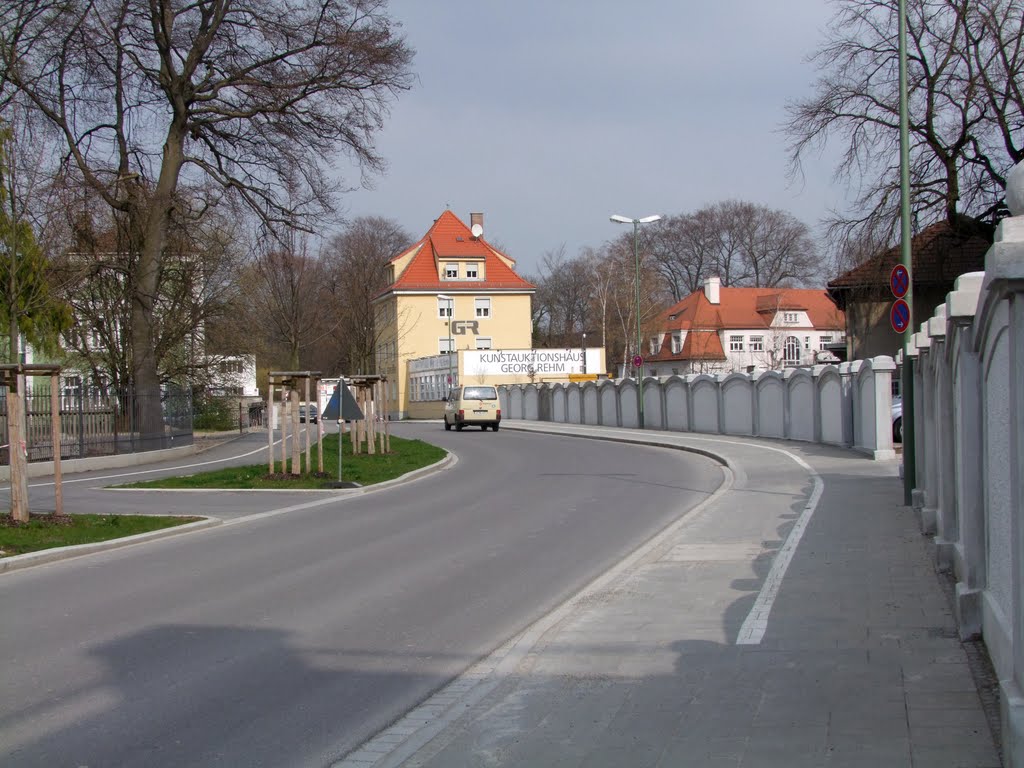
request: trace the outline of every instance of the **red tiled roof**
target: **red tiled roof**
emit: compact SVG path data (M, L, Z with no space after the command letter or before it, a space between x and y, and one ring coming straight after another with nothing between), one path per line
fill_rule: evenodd
M718 333L713 331L692 331L687 334L679 357L686 359L725 360L726 358Z
M957 277L967 272L983 270L985 256L993 241L994 229L992 225L963 218L956 230L946 220L929 226L911 238L913 281L915 285L952 285ZM901 249L898 245L871 258L828 283L829 292L833 294L856 288L877 288L888 293L891 270L901 259Z
M661 348L650 360L655 361L695 359L726 359L719 332L732 329L769 329L776 314L781 311L804 311L815 329L845 329L845 317L824 290L815 289L761 288L734 288L722 287L720 291L720 304L710 304L703 289L695 291L660 315L656 323L657 331L666 335ZM678 330L687 331L682 350L677 354L672 354L670 345L672 332Z
M445 210L421 240L392 259L392 263L414 251L414 256L392 285L383 291L381 295L394 291L419 290L444 292L519 291L533 291L535 286L522 278L497 254L497 250L482 238L474 238L469 228L449 210ZM469 259L483 262L484 280L446 280L440 277L440 264L446 259ZM510 257L505 256L510 262L515 263Z

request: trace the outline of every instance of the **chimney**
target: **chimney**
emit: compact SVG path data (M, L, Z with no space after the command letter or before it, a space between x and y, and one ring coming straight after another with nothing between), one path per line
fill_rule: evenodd
M471 230L474 238L479 238L483 232L483 222L484 214L479 212L470 213L471 225Z
M704 292L706 297L710 304L715 305L720 305L720 293L721 281L719 277L709 277L704 282Z

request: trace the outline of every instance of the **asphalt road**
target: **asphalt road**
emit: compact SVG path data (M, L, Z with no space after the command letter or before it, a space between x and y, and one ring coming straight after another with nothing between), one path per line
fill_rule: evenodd
M448 433L435 425L401 425L395 433L428 439L457 453L459 461L446 471L378 493L345 498L283 514L245 518L242 511L263 512L295 503L271 494L117 494L143 507L174 505L212 516L227 504L236 520L218 528L0 575L0 763L6 766L325 766L394 720L482 656L540 617L710 493L723 480L719 467L703 457L673 451L509 431ZM64 489L71 505L79 491Z

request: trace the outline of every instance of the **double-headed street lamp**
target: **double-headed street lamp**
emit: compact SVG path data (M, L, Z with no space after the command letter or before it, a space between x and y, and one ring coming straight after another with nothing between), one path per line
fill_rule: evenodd
M454 297L443 294L438 294L438 299L446 301L448 310L447 315L448 337L448 391L445 398L447 400L454 382L452 371L452 359L453 347L452 324L454 312Z
M662 219L662 216L657 214L635 219L615 214L610 217L611 222L633 225L634 236L635 282L636 314L637 326L637 338L636 357L640 363L637 374L638 394L638 419L640 428L644 429L644 406L642 386L643 378L643 365L640 306L640 271L638 245L638 228L640 224L654 223Z

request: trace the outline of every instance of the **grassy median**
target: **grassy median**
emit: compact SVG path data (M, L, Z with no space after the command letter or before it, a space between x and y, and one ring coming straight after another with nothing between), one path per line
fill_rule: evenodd
M279 453L275 474L269 475L267 463L238 467L232 467L190 475L135 483L119 487L138 488L186 489L280 489L327 489L338 477L337 433L323 436L324 473L317 473L318 461L317 445L313 444L310 465L315 472L295 476L281 472ZM385 453L352 455L350 435L346 433L343 437L342 480L366 486L394 479L414 470L434 464L444 458L446 454L444 450L426 442L390 436L391 452ZM305 471L305 454L300 467Z
M176 517L133 515L106 515L88 514L74 515L32 514L28 522L14 522L9 513L0 515L0 558L53 548L105 541L180 525L202 519L197 517Z

